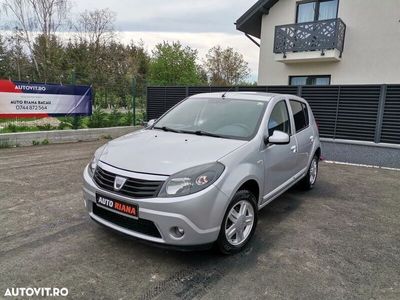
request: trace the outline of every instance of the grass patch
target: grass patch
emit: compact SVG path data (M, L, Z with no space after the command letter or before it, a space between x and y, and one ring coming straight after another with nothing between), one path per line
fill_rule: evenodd
M131 126L133 119L133 113L129 111L129 112L122 113L117 110L113 110L111 113L107 113L100 108L95 108L91 116L79 117L80 116L72 117L58 117L60 124L56 127L49 124L35 126L19 125L16 123L9 123L4 128L0 129L0 133L30 132L41 131L61 130L95 128L102 128L124 126ZM136 124L142 124L145 117L145 112L139 111L136 114ZM16 121L16 119L8 120L10 119L1 119L2 123ZM20 121L25 121L34 120L36 119L17 119Z
M107 135L103 135L102 138L106 140L112 140L113 139L111 135L109 134Z

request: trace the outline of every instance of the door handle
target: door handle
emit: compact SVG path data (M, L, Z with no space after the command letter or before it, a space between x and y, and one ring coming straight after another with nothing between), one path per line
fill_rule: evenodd
M314 142L314 136L310 136L309 140L310 138L310 142Z
M297 146L293 146L289 149L294 153L298 152L297 151Z

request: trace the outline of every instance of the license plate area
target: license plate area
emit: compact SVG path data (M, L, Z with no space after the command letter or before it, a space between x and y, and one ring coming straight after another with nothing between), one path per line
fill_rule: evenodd
M97 194L96 195L96 203L99 207L103 208L129 216L134 218L138 218L138 213L139 209L138 205L134 204L127 203L122 201L116 200L109 197Z

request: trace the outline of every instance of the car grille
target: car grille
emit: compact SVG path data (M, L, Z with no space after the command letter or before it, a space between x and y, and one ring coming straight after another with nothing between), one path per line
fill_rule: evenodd
M140 233L157 238L161 238L160 233L155 225L152 221L144 219L135 219L115 213L105 209L101 208L94 203L93 204L93 208L92 210L95 215L103 219L121 227Z
M135 198L147 198L156 197L164 181L153 181L140 179L128 178L125 183L121 190L117 191L114 190L114 182L116 175L97 166L94 176L94 179L98 186L103 189L106 190L123 195Z

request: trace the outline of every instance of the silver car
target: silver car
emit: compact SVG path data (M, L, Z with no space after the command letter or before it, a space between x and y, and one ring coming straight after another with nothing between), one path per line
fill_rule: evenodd
M84 170L84 202L91 218L101 224L128 235L151 242L181 248L196 248L215 245L225 254L238 252L249 242L256 228L258 211L295 184L310 190L316 181L321 150L318 129L309 105L304 99L291 95L245 92L229 92L201 94L189 97L175 106L158 119L150 121L147 128L124 136L108 143L97 150L92 160Z

